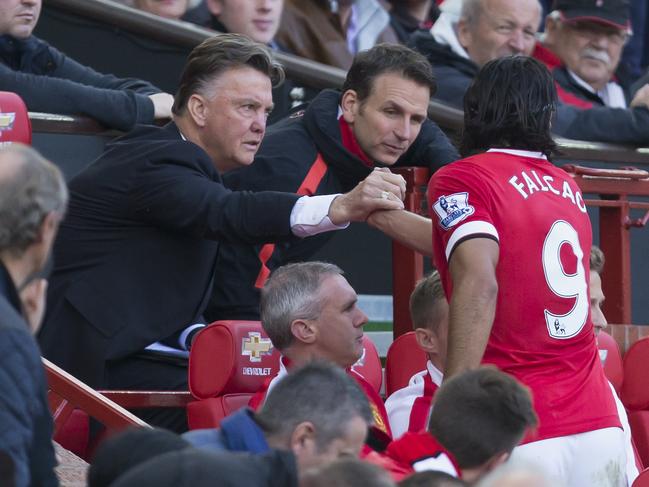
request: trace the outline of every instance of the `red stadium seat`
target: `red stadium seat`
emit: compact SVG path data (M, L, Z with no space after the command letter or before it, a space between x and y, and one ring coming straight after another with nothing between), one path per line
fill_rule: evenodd
M198 333L193 343L189 360L189 388L196 401L187 404L188 425L190 429L218 427L221 420L229 414L247 405L250 399L266 380L276 375L278 371L280 354L275 350L263 329L259 321L219 321L210 325Z
M397 390L406 386L410 378L416 373L426 368L427 358L425 353L419 347L416 340L415 332L409 332L400 336L392 343L387 352L386 367L386 396L390 395Z
M383 371L382 366L378 352L373 342L364 334L363 339L364 353L357 363L353 365L352 369L365 378L366 381L370 383L377 393L380 394L383 380Z
M16 93L0 91L0 144L15 142L31 145L32 133L31 125L26 105Z
M639 475L634 481L632 485L632 487L649 487L649 468L644 470L639 474Z
M643 465L649 465L649 377L647 373L647 369L649 362L649 337L639 340L631 346L624 356L624 379L621 394L621 398L628 411L628 417L634 442Z
M619 396L621 390L624 376L622 359L618 345L614 338L606 332L602 332L597 336L598 347L603 364L604 371L606 376L611 383Z

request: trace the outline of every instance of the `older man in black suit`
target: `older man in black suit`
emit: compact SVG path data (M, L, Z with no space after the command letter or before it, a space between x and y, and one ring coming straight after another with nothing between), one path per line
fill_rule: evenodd
M163 128L144 126L113 142L99 159L70 182L70 209L55 246L55 266L48 298L48 314L39 338L45 356L94 387L137 389L186 389L186 367L156 361L143 351L148 345L176 334L189 324L200 321L212 283L219 239L252 242L287 240L345 227L349 221L362 221L375 209L399 209L405 188L404 179L385 170L376 170L348 194L311 197L275 192L231 192L221 184L221 172L251 163L264 135L267 115L272 108L271 88L283 75L281 67L274 63L266 47L239 35L230 34L208 39L190 54L174 103L174 121ZM142 415L146 420L179 430L183 429L182 415L176 415L177 423L158 419L160 412Z

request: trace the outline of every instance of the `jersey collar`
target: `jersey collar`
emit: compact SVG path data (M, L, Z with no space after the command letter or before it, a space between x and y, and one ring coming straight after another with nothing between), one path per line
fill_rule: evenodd
M540 159L547 160L547 158L543 153L539 152L530 151L513 149L499 148L492 148L486 152L497 152L504 153L521 157L536 158Z

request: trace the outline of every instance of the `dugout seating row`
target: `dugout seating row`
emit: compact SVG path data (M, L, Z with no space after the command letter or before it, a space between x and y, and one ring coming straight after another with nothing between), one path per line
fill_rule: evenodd
M188 422L190 429L217 427L225 416L248 404L253 394L278 373L280 356L258 321L217 321L199 332L194 340L190 354L188 379L190 392L196 400L187 405ZM379 394L382 383L382 365L376 348L369 338L363 336L364 354L353 368L365 377Z

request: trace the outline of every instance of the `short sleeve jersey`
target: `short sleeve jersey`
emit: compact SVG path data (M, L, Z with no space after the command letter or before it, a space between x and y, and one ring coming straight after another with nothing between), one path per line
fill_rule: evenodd
M457 161L435 173L428 186L428 198L433 226L434 257L449 301L454 291L448 267L454 251L465 240L478 237L494 239L500 245L497 269L498 293L495 317L483 360L514 376L531 389L539 423L537 434L526 441L570 435L602 428L620 426L613 399L599 360L590 314L588 285L590 248L592 244L592 228L580 190L569 175L549 162L542 154L515 150L493 149L485 153Z

